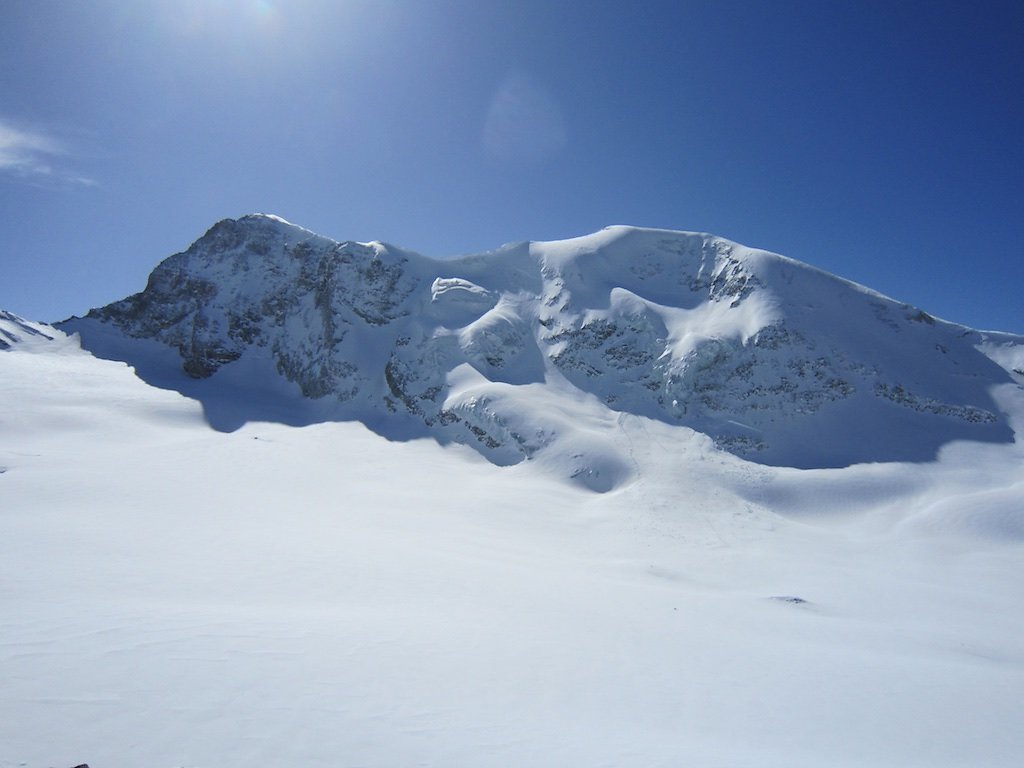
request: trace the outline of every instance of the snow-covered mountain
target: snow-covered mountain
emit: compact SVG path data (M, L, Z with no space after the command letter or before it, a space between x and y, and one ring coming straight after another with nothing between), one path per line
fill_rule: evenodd
M610 488L623 458L602 447L589 460L573 414L582 398L602 405L608 418L629 413L689 427L711 437L718 446L759 463L800 467L841 466L859 462L933 459L941 446L957 439L1007 443L1014 435L989 389L1022 374L988 357L986 347L1021 348L1022 339L964 328L793 260L705 234L616 227L570 241L518 243L481 255L441 262L383 243L336 242L266 214L219 222L188 249L159 263L143 292L59 325L97 354L133 363L142 377L204 400L211 422L230 429L247 420L269 418L257 408L245 414L234 397L225 412L214 393L267 379L272 370L318 404L316 418L295 415L312 405L301 402L286 416L281 394L258 402L277 401L276 419L357 419L390 436L424 435L471 444L496 463L516 463L555 443L581 459L575 471L606 474L596 485ZM132 339L156 341L176 351L187 377L217 380L218 386L203 388L147 363L150 353L118 339L112 328Z
M48 334L46 330L53 331L50 327L43 323L32 322L7 311L0 310L0 351L10 350L14 345L22 344L25 339L52 341L54 337Z
M755 766L759 768L1019 766L1024 744L1019 712L1024 680L1024 421L1024 339L958 327L796 262L705 235L618 228L562 243L528 243L457 261L435 262L384 244L336 243L268 216L219 223L193 247L159 265L143 293L55 327L0 311L0 768L330 766Z

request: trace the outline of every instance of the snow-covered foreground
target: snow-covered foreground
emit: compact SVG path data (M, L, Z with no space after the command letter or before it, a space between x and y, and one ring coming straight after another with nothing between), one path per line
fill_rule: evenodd
M0 358L0 767L237 768L244 766L1016 766L1024 753L1019 704L1024 688L1024 452L1019 444L950 444L935 463L856 465L845 469L791 470L745 463L687 429L625 414L603 427L631 458L631 479L604 495L566 481L563 469L538 459L501 469L462 446L442 447L432 440L389 442L356 423L322 423L300 428L253 422L232 433L212 431L195 401L145 385L123 364L95 359L58 334L54 342L32 338ZM995 394L1021 433L1022 390L1008 385Z

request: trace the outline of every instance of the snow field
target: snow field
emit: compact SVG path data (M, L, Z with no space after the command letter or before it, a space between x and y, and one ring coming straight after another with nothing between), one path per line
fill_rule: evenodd
M599 494L565 477L563 452L501 469L467 448L424 440L389 442L357 423L319 423L299 428L253 421L230 433L210 430L196 401L142 384L125 365L95 359L58 336L55 342L0 355L0 766L121 768L274 765L333 766L679 766L867 766L1018 765L1024 742L1018 723L1024 679L1024 602L1019 525L1020 450L1017 445L953 443L931 464L858 465L838 470L788 470L751 464L717 450L704 435L629 414L600 415L584 397L573 419L581 434L599 434L630 471L609 493ZM1006 391L1006 406L1020 416L1018 393ZM472 390L468 380L454 383L454 397Z

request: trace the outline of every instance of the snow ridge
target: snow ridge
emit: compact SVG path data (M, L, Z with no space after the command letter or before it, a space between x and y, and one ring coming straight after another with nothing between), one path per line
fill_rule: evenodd
M53 337L47 331L53 332L52 328L43 324L32 322L10 312L0 310L0 351L12 349L16 345L52 341Z

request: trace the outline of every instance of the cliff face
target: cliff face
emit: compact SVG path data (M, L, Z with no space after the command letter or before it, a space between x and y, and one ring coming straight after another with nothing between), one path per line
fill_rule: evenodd
M155 340L176 350L187 376L208 380L246 356L265 359L307 398L331 402L341 418L413 421L440 439L469 442L494 461L515 462L547 446L563 428L550 414L583 399L614 414L633 414L693 428L710 436L719 446L755 461L805 467L926 457L951 439L1009 441L1014 435L991 395L993 385L1012 383L1018 375L980 351L993 337L951 323L795 261L703 234L615 227L574 240L513 245L488 254L438 262L382 243L335 242L268 215L219 222L192 246L158 264L143 292L60 324L88 340L101 329L115 328L130 338ZM1000 335L998 345L1019 349L1024 339Z

